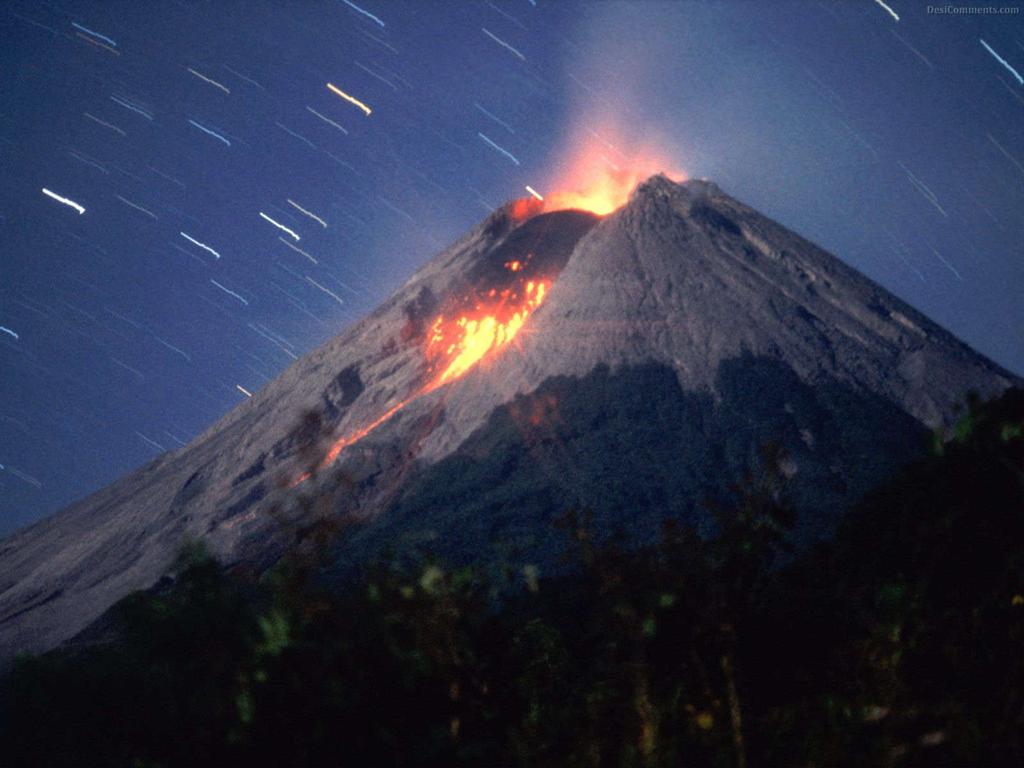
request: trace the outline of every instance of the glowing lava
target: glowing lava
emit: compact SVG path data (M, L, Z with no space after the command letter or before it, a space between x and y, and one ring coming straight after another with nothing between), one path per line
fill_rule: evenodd
M505 346L514 339L530 314L542 303L548 287L547 282L531 280L500 291L493 290L468 313L462 314L454 320L439 316L432 325L426 353L436 369L443 366L443 370L430 387L432 389L460 377L473 367L486 355ZM514 261L505 265L511 271L520 271L522 262Z
M319 470L333 463L346 448L360 441L413 401L461 377L489 355L496 354L516 337L530 315L543 301L550 284L547 280L527 279L521 275L506 288L492 289L483 297L461 302L465 308L455 312L452 317L438 316L430 328L424 353L434 377L407 398L394 405L369 424L340 438L334 442L318 466ZM531 258L528 254L525 259L510 261L504 265L511 273L520 273ZM290 483L293 488L305 481L312 473L306 472Z
M642 144L620 137L624 133L610 124L605 126L600 134L581 125L569 145L568 160L558 167L548 185L549 192L545 199L545 210L580 209L602 216L609 214L626 203L637 184L660 172L677 182L685 181L686 175L659 144ZM619 137L615 144L607 140L608 136Z

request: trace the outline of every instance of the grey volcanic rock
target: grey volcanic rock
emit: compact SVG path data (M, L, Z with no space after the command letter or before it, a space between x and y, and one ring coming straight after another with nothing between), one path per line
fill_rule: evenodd
M647 480L645 495L616 486L614 493L675 509L692 508L702 475L741 463L749 446L730 437L746 430L759 439L784 430L799 453L795 472L842 486L834 498L846 500L906 451L901 435L949 424L967 391L994 396L1017 380L841 261L702 181L677 184L656 176L638 188L628 205L602 219L575 210L516 217L521 206L501 209L424 267L376 311L294 365L187 446L158 459L65 510L0 542L0 655L49 648L75 635L127 593L152 586L166 573L183 542L201 538L223 561L265 567L290 545L311 511L293 499L317 493L329 501L326 513L372 520L378 539L397 536L418 518L458 543L457 525L486 518L495 536L524 523L509 519L510 502L552 506L586 498L587 482L569 486L562 478L594 478L609 469L588 453L587 431L639 390L662 393L626 410L610 434L636 433L624 448L656 443L663 432L692 449L683 484L649 467L665 458L655 452L629 466ZM433 318L510 279L504 263L529 256L531 274L554 281L546 298L512 344L453 382L415 398L296 491L285 488L311 461L310 439L323 429L331 439L361 430L417 393L432 376L422 351ZM516 414L539 413L545 423L559 423L558 398L577 422L556 430L561 448L543 453L529 467L510 454L504 475L477 459L496 451L527 456L547 438L519 428ZM863 437L841 427L852 413L893 425L879 459L867 474L857 468L872 463ZM441 494L447 517L428 507L438 483L464 492ZM538 466L546 461L559 466L549 494ZM628 508L608 506L609 523L630 524ZM744 397L753 386L768 409ZM481 503L480 482L498 490Z

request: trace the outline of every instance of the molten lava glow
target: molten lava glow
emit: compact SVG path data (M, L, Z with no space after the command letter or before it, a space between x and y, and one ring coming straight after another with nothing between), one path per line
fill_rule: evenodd
M660 172L677 182L685 180L686 175L663 150L640 146L623 139L613 144L596 132L581 130L573 142L568 161L557 169L545 200L545 210L580 209L602 216L612 212L626 203L637 184ZM603 131L606 136L613 136L618 133L610 126Z
M423 392L421 392L408 399L400 402L388 410L377 419L368 425L337 440L331 447L321 464L321 468L333 463L344 449L362 439L388 420L396 413Z
M454 319L439 316L432 325L426 353L433 364L433 369L443 369L429 388L433 389L460 377L473 367L490 352L502 348L514 339L530 314L542 303L549 283L533 280L499 292L492 289L485 300L476 304L473 310ZM512 271L517 271L522 265L517 261L505 265Z
M483 298L470 303L473 309L459 311L454 317L438 316L431 327L424 351L434 377L407 398L394 405L370 423L341 437L333 443L317 468L321 469L332 464L345 449L363 439L416 399L462 376L487 356L508 345L517 335L530 315L543 301L551 282L543 280L528 280L521 275L510 287L490 290ZM521 272L532 256L528 254L523 260L510 261L504 265L511 273ZM312 473L306 472L291 482L291 488L303 483Z

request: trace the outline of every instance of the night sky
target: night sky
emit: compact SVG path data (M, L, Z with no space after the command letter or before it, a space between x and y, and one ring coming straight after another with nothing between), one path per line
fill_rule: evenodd
M709 177L729 193L822 245L1014 372L1024 372L1024 91L1024 11L1016 15L929 14L925 1L753 2L578 3L561 0L486 2L301 0L297 2L47 2L7 0L0 16L0 535L33 521L192 438L298 358L374 307L429 258L507 199L563 186L580 157L624 164L642 147L691 177ZM328 83L364 104L371 114L327 88Z

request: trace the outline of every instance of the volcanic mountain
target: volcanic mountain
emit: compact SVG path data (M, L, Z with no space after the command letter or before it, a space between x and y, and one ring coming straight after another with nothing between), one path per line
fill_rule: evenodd
M828 535L842 510L922 448L927 430L950 425L967 391L994 396L1018 380L840 260L701 180L678 184L657 175L639 186L626 204L603 218L580 210L545 211L542 202L522 200L503 207L420 270L376 311L303 358L181 450L167 453L86 499L0 542L0 655L49 648L77 634L125 594L157 584L186 540L203 540L224 563L266 569L318 518L361 521L338 547L341 570L382 552L422 546L461 561L495 555L541 564L551 564L560 544L549 523L568 508L588 509L601 529L621 528L639 541L651 536L665 515L702 525L704 505L755 464L761 445L781 445L804 540Z

